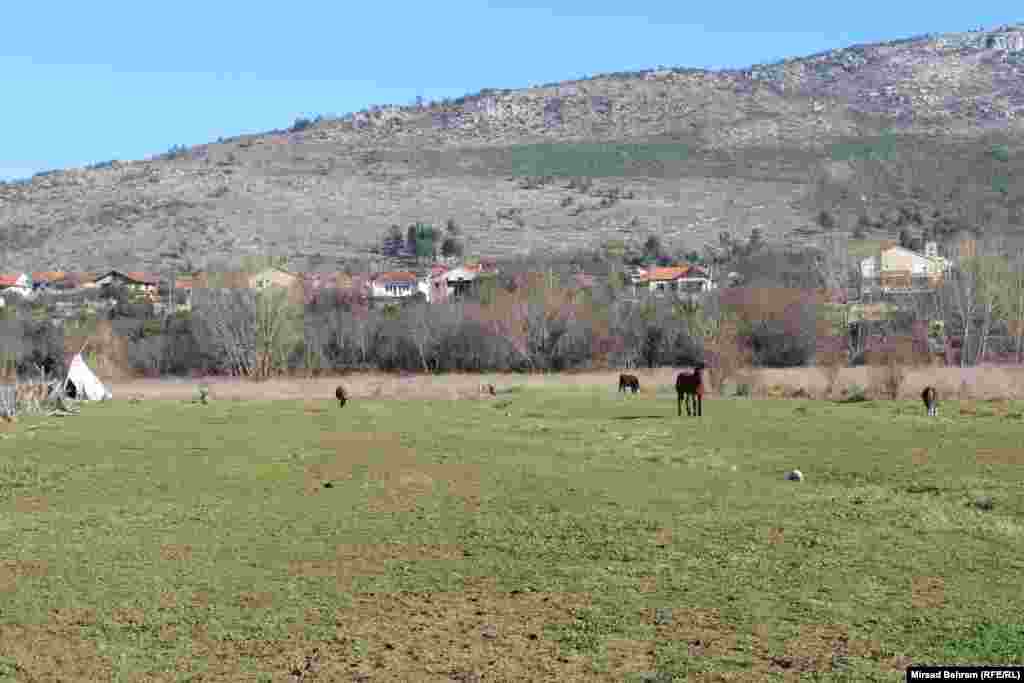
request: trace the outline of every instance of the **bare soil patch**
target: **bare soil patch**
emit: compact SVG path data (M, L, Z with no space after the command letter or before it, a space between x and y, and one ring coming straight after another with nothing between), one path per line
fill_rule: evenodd
M56 623L37 625L0 625L0 659L14 663L17 680L36 681L105 681L114 679L114 671L111 661L97 653L96 644L78 635L80 625L65 623L64 618L57 618Z
M337 637L365 642L368 661L358 661L379 680L451 680L452 674L476 672L486 680L582 680L587 678L580 659L563 653L558 644L545 636L545 626L573 622L577 610L589 606L590 598L586 594L495 591L492 580L468 580L463 590L440 593L404 593L389 595L358 595L351 609L336 614Z
M370 510L377 512L396 512L414 510L421 499L434 495L436 486L445 486L449 495L462 499L469 510L479 508L481 491L481 473L479 467L467 464L423 462L409 449L402 445L398 435L382 433L367 434L351 433L335 433L321 440L322 447L332 450L337 454L329 463L310 465L307 469L306 492L311 494L322 490L326 482L349 480L354 477L356 467L364 467L367 479L380 485L382 491L369 502Z
M718 609L691 608L672 610L671 619L658 619L657 609L649 611L644 621L654 624L659 642L672 641L681 641L686 642L691 657L708 656L720 657L737 650L736 628L722 623Z
M162 560L167 561L181 561L186 562L190 560L192 556L192 546L185 544L163 544L160 549L160 555Z
M975 456L977 460L978 464L989 465L1024 465L1024 449L1018 448L1005 448L1001 449L979 449L975 451Z
M945 600L944 581L941 577L927 576L913 577L911 589L911 604L913 608L921 609L942 607Z
M47 499L43 497L33 496L20 496L14 498L13 504L14 510L18 513L25 514L44 513L49 510L49 503Z
M612 639L605 642L605 649L608 667L608 673L617 676L621 676L654 669L655 644L650 641L623 639Z
M357 594L351 607L326 615L307 615L307 620L331 619L337 634L327 643L305 639L300 623L291 637L279 640L212 640L201 624L192 628L193 653L210 663L201 679L212 681L239 681L239 666L242 658L254 661L261 670L275 674L274 680L298 680L298 673L311 680L354 681L432 681L479 680L528 681L595 680L586 670L583 657L563 653L558 644L545 636L545 626L573 621L575 611L589 605L589 597L583 594L496 592L493 581L470 578L462 591L430 593ZM184 676L194 671L194 658L177 662L176 673ZM160 635L169 641L178 636L176 628Z
M638 582L638 591L642 593L653 593L657 592L659 583L658 581L658 577L654 576L641 576Z
M378 575L386 572L389 563L397 561L451 560L463 557L462 548L458 546L431 544L418 545L402 544L339 544L336 548L335 558L327 560L299 560L291 562L291 571L296 574L310 576L332 577L336 578L339 590L348 590L351 586L352 580L358 577Z
M274 602L272 594L265 592L258 592L246 591L239 595L238 602L239 606L245 609L259 609L271 607Z
M334 390L339 383L344 384L351 399L461 400L488 398L480 392L481 381L495 385L498 397L512 388L581 388L604 387L611 393L617 392L619 369L573 373L510 374L488 373L484 374L400 375L375 372L347 374L343 377L280 378L257 382L233 378L214 377L198 379L169 378L120 380L103 377L117 399L137 395L147 399L192 400L200 382L209 385L211 400L304 400L311 415L331 410L317 401L334 401ZM1024 399L1024 368L979 366L970 368L942 367L907 369L906 378L899 392L899 399L917 399L925 385L937 386L940 402L959 399L965 390L971 398L981 400ZM744 372L743 382L751 382L754 396L801 397L824 398L827 392L827 382L817 367L781 369L751 369ZM653 398L661 391L670 391L680 368L657 368L632 370L641 380L640 398ZM869 367L842 368L836 386L837 391L855 384L870 389L871 379ZM711 368L707 372L710 382Z
M48 565L45 561L25 560L0 560L0 592L12 591L17 589L20 580L45 576L48 572Z

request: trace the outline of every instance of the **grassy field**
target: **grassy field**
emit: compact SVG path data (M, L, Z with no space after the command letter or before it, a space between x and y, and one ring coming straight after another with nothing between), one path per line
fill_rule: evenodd
M166 681L670 681L898 681L909 663L1024 663L1022 464L1024 460L1024 404L1005 401L943 401L938 419L927 419L919 402L830 403L806 400L710 399L701 420L678 418L667 385L620 397L611 385L552 383L506 387L488 400L356 399L340 410L335 401L217 399L208 407L172 399L84 405L80 416L0 424L0 681ZM792 467L805 473L801 484L783 480Z

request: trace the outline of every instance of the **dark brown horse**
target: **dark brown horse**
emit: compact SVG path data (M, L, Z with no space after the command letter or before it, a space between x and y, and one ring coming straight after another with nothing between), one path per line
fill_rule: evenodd
M340 407L344 407L347 400L347 395L344 388L339 385L336 389L336 397L339 402Z
M922 392L921 397L925 405L928 416L937 416L937 390L932 386L926 386Z
M685 398L687 415L702 417L702 399L704 392L702 373L705 367L703 364L697 364L691 373L680 373L677 377L676 383L678 415L682 416L682 405ZM693 410L691 413L691 398L693 402Z
M630 389L634 394L639 391L640 387L639 379L636 376L627 374L621 374L619 381L619 393Z

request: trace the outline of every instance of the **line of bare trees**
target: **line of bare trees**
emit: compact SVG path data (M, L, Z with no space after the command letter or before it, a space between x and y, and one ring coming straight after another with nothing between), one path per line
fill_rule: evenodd
M723 382L748 365L768 367L859 363L894 339L913 339L918 353L927 355L929 330L942 329L962 351L958 363L971 366L998 352L1014 351L1019 363L1024 340L1024 266L989 252L963 261L933 294L907 297L893 316L848 326L828 306L851 263L840 238L824 248L789 251L764 246L739 251L728 265L739 273L744 286L718 289L694 303L667 298L633 298L621 270L607 263L591 287L581 286L572 271L580 262L538 264L527 260L502 264L500 277L485 280L469 298L450 304L402 303L374 304L353 289L288 290L272 287L258 291L215 281L194 293L191 312L152 318L144 304L121 304L100 315L123 347L127 369L151 375L212 373L261 378L284 372L327 373L353 369L424 371L519 371L708 364L712 383ZM31 369L46 361L60 371L65 332L39 316L39 302L8 307L0 324L0 349L5 369ZM600 271L599 258L590 260L587 269Z

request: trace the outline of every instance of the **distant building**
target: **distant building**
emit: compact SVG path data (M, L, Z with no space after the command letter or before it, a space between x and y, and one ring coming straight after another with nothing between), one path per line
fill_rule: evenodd
M435 266L432 270L430 277L430 303L444 303L463 296L471 292L475 284L482 275L497 274L497 266L489 261L477 264L448 268L444 266Z
M426 281L421 281L413 272L383 272L373 276L370 282L371 296L375 298L404 298L413 296L418 293L422 293L429 301L430 289Z
M62 271L40 271L31 273L32 287L34 292L42 292L54 289L61 288L65 281L66 273Z
M31 297L33 289L31 277L26 273L10 274L0 275L0 292L18 295L22 297Z
M636 294L647 293L662 295L672 294L683 297L709 291L715 288L713 283L708 273L703 267L695 265L685 265L681 266L655 267L650 269L642 268L635 270L630 277Z
M151 299L156 297L159 283L159 278L153 275L139 271L125 272L111 270L94 280L93 286L101 287L120 286L133 293L142 295Z
M862 259L860 263L860 270L866 289L879 288L883 291L895 289L916 289L935 288L942 284L944 275L952 264L945 258L938 255L937 243L929 241L925 246L925 253L920 253L898 246L892 246L882 249L879 254Z

